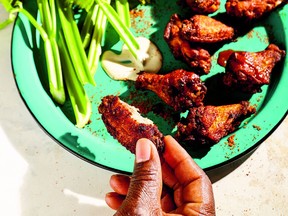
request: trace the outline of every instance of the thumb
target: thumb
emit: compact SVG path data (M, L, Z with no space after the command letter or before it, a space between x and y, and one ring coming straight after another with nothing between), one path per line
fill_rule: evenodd
M132 215L161 215L161 206L160 202L162 187L162 180L161 165L158 153L156 148L154 144L148 139L143 138L138 141L136 145L135 162L134 171L130 183L127 196L125 200L118 211L116 215L127 215L128 212Z

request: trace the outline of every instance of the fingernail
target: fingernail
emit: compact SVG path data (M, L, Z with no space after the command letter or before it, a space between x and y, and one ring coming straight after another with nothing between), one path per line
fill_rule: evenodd
M150 142L150 141L143 139L141 139L137 141L136 146L136 163L139 163L147 161L150 159L151 151L151 146L149 142Z

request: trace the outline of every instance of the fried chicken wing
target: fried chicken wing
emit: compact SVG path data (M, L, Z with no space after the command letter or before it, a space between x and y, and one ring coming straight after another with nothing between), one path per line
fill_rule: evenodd
M193 12L199 14L205 14L212 13L218 10L220 5L220 0L185 0L187 4L191 10Z
M251 115L256 111L254 107L249 105L249 101L243 101L242 103L236 104L217 106L202 106L195 108L191 108L186 118L181 119L177 126L177 131L175 137L178 141L188 143L194 145L212 145L220 141L222 138L230 133L234 132L243 120Z
M137 89L147 89L152 91L156 93L164 102L173 107L175 111L182 111L194 106L198 106L203 105L203 100L207 91L207 89L203 82L200 79L199 75L195 74L196 73L186 71L182 69L178 69L171 72L165 75L161 75L149 73L144 73L139 75L137 79L135 84Z
M102 114L102 119L109 133L131 152L135 154L135 148L137 140L141 138L147 138L153 142L156 146L159 152L163 151L164 146L163 141L163 134L159 130L157 126L149 119L142 117L136 108L126 103L116 96L108 95L103 98L101 103L98 108L99 113Z
M235 17L242 18L246 20L250 20L257 19L261 17L265 14L271 11L284 2L288 1L286 0L227 0L225 6L227 13L228 14Z
M205 15L195 15L189 19L182 20L181 36L182 34L183 38L191 42L208 43L216 43L233 39L234 35L234 28L230 27L215 19Z
M170 20L166 26L164 33L164 38L168 45L172 53L177 60L181 60L185 62L196 72L200 74L205 73L203 74L208 74L211 68L211 57L208 51L197 44L192 44L181 36L182 21L177 14L173 14L170 19Z
M232 52L229 57L227 61L225 69L225 73L223 77L223 81L224 85L240 90L244 92L251 93L261 92L261 86L265 85L270 83L270 77L271 73L277 62L279 62L285 55L285 51L280 49L274 44L270 44L264 51L254 52L246 52L244 51Z
M173 14L170 19L170 20L166 26L164 33L164 38L173 54L176 59L182 60L192 67L195 72L200 73L208 74L211 68L211 56L209 52L203 45L212 44L212 43L216 44L225 41L232 40L234 36L234 29L215 19L205 15L195 15L188 19L181 20L177 14Z

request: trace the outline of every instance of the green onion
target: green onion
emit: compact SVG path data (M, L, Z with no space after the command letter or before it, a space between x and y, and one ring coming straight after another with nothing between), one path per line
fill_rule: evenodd
M69 50L68 48L67 41L65 42L64 34L61 30L59 36L59 43L60 53L63 69L64 79L67 89L73 110L76 121L76 126L80 128L82 128L89 122L92 110L91 105L91 103L87 94L82 84L78 78L75 68L73 66L72 59L69 54Z
M129 28L131 27L130 14L129 4L128 0L115 0L116 10L121 20L123 20L123 23Z
M48 0L49 4L51 11L50 9L51 17L52 29L53 34L56 36L57 32L57 20L56 9L55 0Z
M107 20L105 15L103 11L99 8L97 11L96 17L96 21L93 34L89 48L88 55L88 62L91 73L94 75L97 69L101 53L102 53L102 49L101 45L102 39L106 29L106 22ZM110 3L110 0L106 2Z
M112 6L105 1L103 0L95 0L106 16L110 24L111 24L118 34L123 41L125 43L129 50L135 58L136 59L138 59L138 53L139 47L140 47L134 36L127 26L122 22L119 16Z
M74 5L72 4L76 5L81 8L87 10L85 11L89 11L94 4L94 0L61 0L61 3L62 1L65 7L70 7Z
M99 6L95 4L87 13L84 23L81 30L81 38L83 45L83 46L85 49L89 47L91 39L93 34L93 30L95 26L96 19Z
M57 29L56 23L52 17L52 13L55 14L55 7L50 7L48 0L37 0L37 4L39 9L40 17L44 31L47 33L47 39L43 38L44 44L44 50L46 59L46 63L48 74L49 86L50 92L53 98L56 102L60 104L64 104L66 98L64 88L60 58L58 47L56 40L56 27Z
M0 25L0 29L4 27L15 20L16 16L15 13L22 13L29 21L39 32L44 44L44 52L46 60L46 64L48 76L50 92L52 97L57 103L62 104L65 102L65 94L63 81L62 76L62 71L59 56L58 46L56 40L56 22L53 22L51 11L55 10L55 8L50 8L50 5L48 4L48 0L37 0L37 4L39 8L40 18L41 18L42 26L36 20L27 10L22 7L22 1L15 1L1 0L0 3L2 3L6 10L10 13L9 18Z
M77 25L74 19L74 15L73 13L72 6L65 7L65 4L60 0L56 0L56 6L57 6L60 19L61 26L63 30L65 40L70 54L71 58L73 64L78 77L80 81L83 85L89 83L95 85L94 77L91 74L89 70L87 57L83 46L79 30Z
M9 9L11 10L6 9L8 12L9 10L9 17L5 20L0 23L0 30L3 29L10 24L16 19L18 11L18 9Z

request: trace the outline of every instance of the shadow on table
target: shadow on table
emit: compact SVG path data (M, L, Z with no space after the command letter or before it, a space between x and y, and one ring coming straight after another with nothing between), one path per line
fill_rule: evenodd
M235 170L242 164L254 153L257 148L254 149L236 160L232 162L216 168L206 171L206 173L210 179L212 183L214 183L220 180L231 173Z

